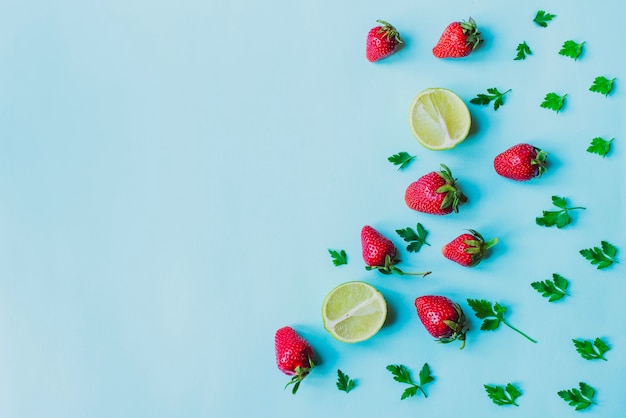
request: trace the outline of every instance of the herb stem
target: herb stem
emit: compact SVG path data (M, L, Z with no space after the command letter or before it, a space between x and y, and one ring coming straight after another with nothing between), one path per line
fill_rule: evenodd
M529 340L534 343L537 343L537 341L526 334L512 325L508 322L506 320L502 319L502 322L506 325L513 330L517 332Z

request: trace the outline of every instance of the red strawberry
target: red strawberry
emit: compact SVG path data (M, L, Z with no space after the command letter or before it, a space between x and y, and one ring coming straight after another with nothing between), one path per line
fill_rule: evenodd
M397 251L395 245L387 238L371 226L365 225L361 231L362 255L366 265L366 270L377 270L384 274L396 273L402 275L420 275L425 276L431 272L410 273L406 273L394 265L401 260L396 259Z
M507 178L518 181L526 181L540 176L546 171L547 159L548 153L527 143L523 143L513 146L495 157L494 162L495 171L500 175Z
M415 303L416 310L420 320L428 332L441 343L448 343L457 340L462 341L461 350L465 345L465 341L466 333L469 328L464 314L460 306L444 296L437 296L429 295L416 298Z
M417 211L431 214L442 215L448 214L453 211L458 213L458 205L468 200L456 183L449 168L441 163L442 170L438 172L431 172L421 177L416 181L409 185L405 193L405 201L409 208Z
M433 55L438 58L459 58L467 56L482 42L478 28L475 21L470 17L468 22L463 21L450 23L444 30L437 44L433 49Z
M494 238L486 242L482 236L477 231L469 229L469 233L462 234L460 235L450 242L443 246L442 252L445 257L463 266L470 267L477 265L481 261L485 254L486 250L498 243L498 238Z
M289 383L286 386L293 384L292 393L296 393L302 380L305 378L314 367L314 354L312 348L308 342L303 338L291 327L286 326L277 330L275 336L275 346L276 360L279 370L288 375L293 376Z
M378 61L391 55L398 50L399 46L403 41L401 40L399 32L390 24L382 20L378 20L376 21L382 25L372 28L368 33L366 47L366 58L371 62Z

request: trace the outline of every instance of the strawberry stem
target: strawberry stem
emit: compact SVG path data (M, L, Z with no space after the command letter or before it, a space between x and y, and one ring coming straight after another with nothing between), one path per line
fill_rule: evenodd
M313 360L310 356L308 359L309 367L303 367L299 366L294 369L295 375L291 379L285 386L285 389L291 385L293 385L292 390L292 394L296 394L299 388L302 381L311 371L315 366Z
M538 342L520 330L515 327L505 320L503 319L500 320L506 325L513 330L517 332L529 340L534 343L536 343Z
M388 254L385 258L385 265L381 266L365 266L366 270L377 270L381 273L387 275L394 273L401 275L409 275L420 276L424 277L431 273L431 271L423 272L405 272L397 267L396 267L395 263L401 261L397 259L392 259Z
M500 240L496 237L484 243L484 249L486 250L492 247L498 243L499 241Z
M398 268L394 266L392 269L392 271L400 275L423 276L422 277L428 276L427 275L431 274L431 271L423 272L405 272Z

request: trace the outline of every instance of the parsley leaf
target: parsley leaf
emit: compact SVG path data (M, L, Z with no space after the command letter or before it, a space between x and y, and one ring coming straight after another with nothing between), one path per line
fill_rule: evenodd
M573 59L577 60L582 53L585 42L577 43L572 40L568 40L564 42L564 43L560 51L559 50L559 55L565 56Z
M494 304L486 300L471 299L467 299L467 302L474 311L475 315L480 319L484 319L480 329L484 331L492 331L497 329L500 325L502 323L523 336L532 342L538 342L513 326L504 318L507 308L497 302Z
M425 363L419 373L419 384L416 384L411 377L409 370L403 365L389 365L385 368L392 373L394 380L410 385L402 394L401 399L402 400L416 395L418 390L421 391L425 398L428 396L423 387L425 385L433 381L434 379L431 374L430 368L427 363Z
M567 207L567 203L565 198L556 196L552 196L552 204L561 210L553 211L542 211L542 216L536 218L536 224L540 226L550 227L555 226L560 229L570 224L571 220L569 213L570 210L584 210L584 207Z
M557 114L561 110L565 103L565 99L568 94L561 96L553 92L549 92L551 93L547 93L543 101L540 105L543 108L549 109L555 111Z
M528 45L524 40L523 42L519 44L516 48L517 54L514 60L525 60L527 57L527 55L532 55L532 51Z
M510 89L502 93L496 88L487 88L488 95L483 93L479 94L474 98L470 100L470 103L478 105L488 105L492 101L494 101L493 106L494 110L496 110L504 104L504 96L512 90Z
M617 248L611 244L606 241L601 241L601 247L595 247L587 249L580 250L579 253L586 259L590 261L592 265L596 265L598 269L603 269L607 268L617 261L616 256L617 252Z
M572 340L577 351L584 359L588 360L601 359L607 362L607 360L604 356L605 353L610 350L610 346L606 342L599 338L594 339L596 340L578 340L574 339Z
M595 77L593 84L589 88L590 91L599 93L608 96L613 89L614 81L615 83L616 77L610 80L603 76Z
M592 139L590 146L585 150L590 153L598 154L604 158L607 156L611 149L611 145L615 138L613 138L607 141L600 137L597 137Z
M538 10L533 20L533 22L534 22L541 27L547 27L549 22L553 19L556 15L548 13L543 10Z
M331 249L327 249L332 259L333 264L336 266L344 265L347 264L347 255L345 251L343 250L339 250L339 251Z
M558 392L558 395L571 406L574 406L577 411L585 409L589 407L593 404L595 404L594 397L596 392L594 388L583 382L579 383L580 390L576 388L573 388L569 390L562 390Z
M514 401L523 394L520 390L510 383L509 383L504 387L495 385L491 386L487 385L483 385L490 399L497 405L509 405L520 406Z
M430 244L426 242L426 237L428 233L424 228L421 223L418 223L415 230L409 227L402 229L395 230L399 236L409 243L407 247L407 251L412 252L418 252L424 244L430 246Z
M549 298L548 301L553 302L559 300L568 295L567 290L569 283L567 279L560 275L556 273L552 274L553 280L538 281L531 283L531 286L540 293L541 293L543 297Z
M388 157L388 161L395 165L399 166L397 170L401 170L403 169L410 164L415 157L406 152L403 151Z
M348 393L355 387L355 383L348 375L344 373L339 369L337 370L338 378L336 384L338 390Z

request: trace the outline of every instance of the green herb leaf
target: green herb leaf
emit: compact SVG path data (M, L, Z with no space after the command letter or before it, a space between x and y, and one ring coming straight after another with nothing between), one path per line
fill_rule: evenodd
M533 20L533 22L534 22L541 27L547 27L549 22L553 20L556 16L556 15L548 13L543 10L538 10Z
M521 43L516 47L517 54L514 60L524 60L526 59L528 55L532 55L532 52L530 48L525 41Z
M554 211L542 211L542 216L536 218L536 224L540 226L550 227L555 226L560 229L570 224L572 221L568 211L575 210L584 210L584 207L568 207L566 199L562 197L552 196L552 204L561 210Z
M608 361L604 356L605 353L610 350L610 346L603 340L597 337L594 341L590 340L574 339L572 340L577 352L586 360L600 360Z
M502 93L496 88L487 88L487 94L482 93L477 95L476 97L470 100L470 103L478 105L488 105L492 101L494 101L493 106L494 110L498 110L504 103L504 96L512 90L510 89Z
M553 302L561 299L565 296L568 295L567 290L569 283L567 279L560 275L556 273L552 274L553 280L538 281L530 284L536 290L544 297L548 298L549 302Z
M586 259L590 261L592 265L596 265L598 269L603 269L607 268L613 264L617 262L616 256L617 252L617 248L611 244L606 241L601 241L601 247L596 247L580 250L580 254Z
M506 386L502 386L492 385L494 386L487 385L483 385L490 399L497 405L509 405L520 406L514 401L522 395L521 391L509 382Z
M574 406L577 411L585 409L589 407L593 404L595 404L594 397L596 392L594 388L583 382L579 382L579 386L580 390L576 388L573 388L569 390L563 390L558 392L558 396L568 403L570 406Z
M476 316L480 319L484 319L489 317L496 316L492 306L491 302L484 300L468 299L468 303L474 311Z
M407 398L415 396L417 394L418 388L417 386L409 386L409 387L405 389L401 396L401 400L403 400Z
M333 264L336 266L344 265L347 264L347 255L345 251L343 250L339 250L339 251L331 249L327 249L332 259Z
M424 228L422 224L418 223L415 230L409 227L402 229L395 230L399 236L409 243L407 247L407 251L412 252L419 252L419 251L423 245L431 245L425 241L428 233Z
M428 363L425 363L419 373L420 385L421 386L423 386L435 380L432 376Z
M477 317L484 320L481 326L481 330L486 331L492 331L498 329L501 323L502 323L534 343L538 342L521 331L510 324L504 317L504 314L508 311L507 307L497 302L494 304L485 300L471 299L467 299L467 301Z
M590 153L598 154L604 158L607 156L611 149L612 142L614 141L614 137L608 141L600 137L597 137L592 139L590 146L585 150Z
M568 40L564 42L564 43L560 51L559 50L559 55L565 56L573 59L577 60L582 53L585 42L577 43L572 40Z
M431 375L430 369L427 363L425 363L420 371L419 375L420 383L416 384L411 377L409 370L403 365L389 365L385 368L392 373L394 380L410 385L403 393L401 396L401 400L414 396L418 393L418 389L425 397L429 397L422 386L433 381L434 379Z
M551 93L547 93L543 101L540 106L540 107L552 110L557 113L561 110L565 103L565 99L567 94L561 96L553 92L549 92Z
M348 375L344 373L339 369L337 370L338 378L336 384L338 390L348 393L355 387L355 383Z
M593 84L590 86L589 91L596 92L607 96L611 93L614 84L615 78L611 79L610 80L603 76L595 77Z
M395 165L399 166L397 170L401 170L408 166L414 159L415 157L406 152L403 151L388 157L388 161Z

